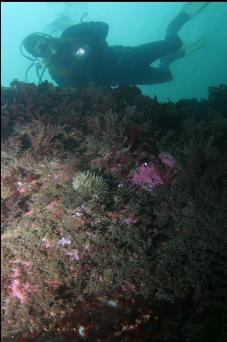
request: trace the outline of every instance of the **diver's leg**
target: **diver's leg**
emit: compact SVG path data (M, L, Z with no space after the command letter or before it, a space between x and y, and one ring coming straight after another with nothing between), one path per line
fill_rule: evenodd
M170 54L173 53L179 49L180 49L183 44L180 38L176 36L175 37L171 36L171 38L169 35L169 38L161 41L158 41L141 45L131 48L130 54L128 56L128 62L137 65L150 65L156 60L162 57Z
M203 37L198 40L190 44L185 46L185 45L179 50L178 50L175 52L160 58L160 66L161 68L165 67L169 67L170 63L171 63L183 57L188 56L196 52L204 45L205 37Z
M132 59L135 63L146 64L150 64L156 60L170 54L175 53L181 48L183 44L181 39L178 35L178 31L190 20L209 4L208 2L197 2L199 3L188 2L177 15L169 24L167 27L165 38L164 40L150 43L142 45L135 47L132 56L131 54ZM180 57L172 59L175 60Z
M189 2L184 5L182 9L176 17L170 23L167 28L166 33L166 37L165 37L167 41L174 41L178 38L179 38L177 34L184 24L193 18L201 12L209 3L210 2L200 2L192 3L194 2ZM172 62L179 58L182 58L183 56L199 49L203 44L204 39L202 38L190 46L186 47L184 47L180 50L176 50L174 53L169 56L167 56L162 58L161 65Z
M181 11L169 24L167 27L166 34L166 36L167 38L170 33L173 34L177 34L178 32L183 26L186 22L190 20L190 15L189 15L186 13Z
M135 80L137 84L158 84L168 82L172 80L173 78L172 74L170 70L170 64L174 61L178 59L183 57L185 55L185 51L184 49L180 49L174 53L166 56L160 59L160 62L159 67L155 68L156 67L150 67L148 68L144 71L139 73L139 79Z
M150 43L141 45L137 47L135 47L133 53L132 58L134 59L135 63L148 64L148 65L164 56L174 53L182 47L183 43L181 39L178 35L178 32L182 27L190 18L188 14L181 11L172 22L168 25L166 33L164 40Z
M145 72L143 72L138 75L137 76L135 80L133 80L132 84L145 85L154 84L158 84L168 82L172 80L173 78L171 71L166 67L162 68L148 67Z
M186 55L186 51L183 47L182 49L178 50L175 52L171 54L165 56L161 58L160 59L160 63L158 69L165 70L169 70L170 64L179 59L185 56Z

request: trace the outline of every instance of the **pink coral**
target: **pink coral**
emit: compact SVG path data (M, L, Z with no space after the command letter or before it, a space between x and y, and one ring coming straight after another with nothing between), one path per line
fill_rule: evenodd
M80 258L79 251L76 249L72 250L71 250L66 253L68 257L69 256L71 260L72 261L76 261L80 260Z
M55 279L53 279L49 281L48 280L48 284L52 286L54 289L58 289L61 285L62 284L59 280Z
M14 279L8 289L9 291L10 296L14 297L18 299L19 299L20 303L23 304L25 303L27 299L26 296L25 291L24 293L23 287L19 279Z
M137 223L137 220L131 217L126 217L128 218L123 218L125 219L121 222L128 225Z
M55 200L51 201L47 206L47 209L51 211L53 211L58 207L59 203L59 201Z
M10 259L9 264L21 264L22 266L29 267L30 265L30 261L22 259L13 259L15 260L11 260Z
M20 278L21 276L21 268L17 267L12 269L11 279L11 283L8 287L8 292L10 297L12 297L17 298L20 302L22 304L26 303L28 299L28 293L31 292L33 293L37 291L37 286L31 285L31 284L27 282L23 283ZM20 259L10 260L9 264L20 264L28 276L32 272L29 270L30 262L26 260Z
M164 182L159 170L158 169L155 164L151 164L147 165L148 164L142 164L136 173L132 176L131 181L132 184L137 185L143 188L148 191L153 191L155 187L164 184Z
M17 189L20 194L24 194L28 192L28 189L26 184L21 182L22 181L18 181L17 184L18 185Z
M176 161L175 159L170 153L162 151L162 152L159 153L159 157L163 164L167 167L173 169L176 165Z
M34 214L34 210L30 209L32 210L30 210L24 214L26 215L24 216L30 217Z
M42 247L47 250L48 249L53 247L54 246L53 241L49 240L45 238L43 238L42 241L43 242Z
M17 277L21 276L21 270L18 268L16 268L11 271L13 271L12 278L19 278Z

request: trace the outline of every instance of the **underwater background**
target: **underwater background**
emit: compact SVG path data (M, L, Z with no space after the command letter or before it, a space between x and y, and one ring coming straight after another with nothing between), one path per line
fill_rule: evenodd
M24 82L25 72L30 62L20 54L20 45L23 39L32 32L45 32L57 37L67 26L78 23L84 12L89 13L84 21L105 21L110 27L107 39L109 45L118 45L133 46L163 39L167 25L172 20L182 7L184 2L76 2L1 2L1 27L2 31L1 52L2 61L1 70L1 81L3 86L8 86L14 78ZM187 45L205 36L204 46L195 53L175 62L171 67L174 77L173 81L159 85L144 86L140 87L145 95L156 95L161 102L167 99L174 101L183 97L188 98L207 98L207 86L223 84L227 82L226 58L227 54L227 2L215 2L208 6L202 14L192 20L183 27L179 34L186 46ZM29 82L36 82L36 75L32 71L29 75ZM51 81L47 71L43 77Z

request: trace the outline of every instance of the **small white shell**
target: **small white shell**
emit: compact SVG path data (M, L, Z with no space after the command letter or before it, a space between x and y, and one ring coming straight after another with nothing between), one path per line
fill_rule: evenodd
M117 303L116 302L112 300L108 300L106 303L111 306L113 307L117 307Z
M83 326L79 326L79 330L78 328L80 336L85 337L85 330Z

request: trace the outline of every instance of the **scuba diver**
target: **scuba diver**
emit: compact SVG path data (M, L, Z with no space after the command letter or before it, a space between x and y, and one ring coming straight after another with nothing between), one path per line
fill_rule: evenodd
M81 23L69 27L64 30L60 38L53 38L52 36L42 33L32 33L24 39L21 45L21 53L33 63L27 68L26 79L30 69L35 65L40 84L45 70L48 69L50 75L60 88L73 87L83 87L93 83L105 86L134 85L156 84L171 81L173 78L170 68L170 64L176 60L185 56L189 51L184 47L181 39L178 35L178 31L182 28L184 24L201 12L210 2L189 2L184 5L182 9L172 22L168 25L164 40L149 43L133 47L117 46L109 46L106 40L109 28L108 24L101 22L83 22L84 15L81 19ZM201 39L191 47L191 51L200 48L202 44ZM159 59L159 67L153 67L150 64ZM24 47L32 57L27 56L23 51Z

